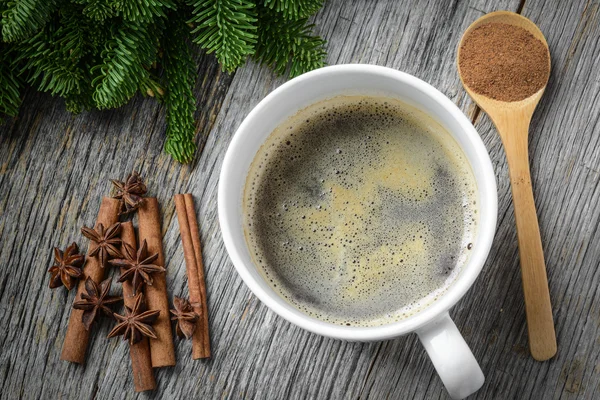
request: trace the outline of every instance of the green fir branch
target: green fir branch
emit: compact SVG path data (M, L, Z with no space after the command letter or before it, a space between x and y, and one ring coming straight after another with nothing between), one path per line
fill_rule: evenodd
M56 2L53 0L11 0L4 3L1 22L2 28L2 39L6 42L15 42L31 36L46 24L56 7Z
M81 60L89 51L88 44L90 25L84 19L83 22L80 14L81 9L77 8L70 8L63 10L60 14L60 24L53 38L56 50L61 56L74 62Z
M178 161L184 163L191 161L197 146L194 141L195 131L194 115L196 108L193 90L197 73L191 50L187 43L189 31L184 19L175 14L169 21L167 28L173 34L163 39L163 66L167 81L167 91L165 96L167 127L167 140L165 144L165 151Z
M83 15L93 20L98 21L103 21L114 16L116 11L113 7L111 2L106 0L74 0L74 3L79 4L85 6L82 10Z
M21 103L20 92L25 83L39 90L64 98L68 110L75 113L88 109L102 109L119 107L127 102L138 92L165 103L167 123L165 151L181 162L188 162L193 158L194 150L196 100L193 93L197 73L190 46L190 38L208 53L213 53L224 71L231 72L243 64L249 56L271 67L278 73L293 76L324 65L324 41L311 33L312 27L307 19L320 8L323 0L0 0L0 115L17 115Z
M310 17L310 16L318 11L323 6L323 0L263 0L264 6L281 14L285 19L292 20L297 20Z
M260 6L258 16L259 22L259 35L254 58L270 67L279 74L284 74L289 67L289 77L294 77L311 70L325 66L326 53L324 47L325 41L319 37L312 34L313 25L307 23L307 17L294 21L288 20L274 10Z
M255 4L248 0L197 0L190 3L193 7L193 17L189 22L195 25L192 33L196 37L192 40L209 53L215 53L224 71L231 72L244 63L248 55L253 55L257 36L256 32L257 28L256 23Z
M162 102L164 99L165 90L164 92L164 85L160 83L160 79L152 72L150 71L149 75L140 81L139 88L140 93L147 96L151 97L156 98L157 101Z
M91 17L84 16L85 22L89 33L88 38L88 44L91 50L91 54L94 59L93 63L90 65L99 65L102 61L104 55L103 53L108 43L114 39L122 25L113 20L105 21L99 21Z
M21 103L20 90L21 86L21 82L14 68L11 68L11 58L14 57L14 53L8 45L0 43L0 122L1 124L3 115L12 117L17 116L19 107Z
M123 20L141 23L147 23L151 21L156 17L165 17L167 9L175 9L176 7L175 3L171 0L111 0L112 4L118 15L123 17Z
M92 82L94 89L93 98L98 109L115 108L127 103L140 88L144 89L144 82L150 78L149 70L156 59L158 39L162 30L159 25L143 26L145 25L126 24L118 30L114 38L107 43L106 48L102 53L102 63L93 67L92 72L95 76Z
M84 40L78 24L60 24L57 19L47 24L44 28L32 37L20 43L16 48L20 50L20 54L16 61L18 63L22 62L24 74L28 83L36 86L39 91L47 92L64 97L75 96L82 94L82 86L85 82L87 73L79 64L79 60L83 54Z

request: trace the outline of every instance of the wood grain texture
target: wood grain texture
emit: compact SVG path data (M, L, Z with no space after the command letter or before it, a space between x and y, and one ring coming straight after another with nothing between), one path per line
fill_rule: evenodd
M106 399L134 397L126 343L104 339L112 325L105 319L91 336L85 368L58 360L74 294L47 288L46 270L51 264L51 246L83 241L78 232L81 225L93 223L101 197L109 192L108 178L124 178L134 167L146 177L151 194L161 203L168 295L186 296L185 266L172 199L175 193L191 192L195 197L205 264L213 358L209 360L191 361L191 342L176 340L177 366L156 371L158 389L141 398L370 399L436 399L448 397L415 335L378 343L351 343L323 338L290 325L263 306L242 283L226 255L217 222L216 191L221 162L229 140L244 117L264 96L286 80L250 62L232 77L218 74L216 65L203 56L200 67L200 81L196 90L199 107L198 141L201 152L191 166L179 166L161 151L164 143L164 109L152 100L137 98L122 109L70 117L59 100L29 92L19 117L0 128L0 325L0 389L3 398L87 398ZM600 103L600 5L597 0L568 2L532 0L449 2L406 0L352 1L328 0L315 19L317 29L329 42L329 64L356 62L389 66L419 76L445 93L473 120L490 153L497 174L499 201L498 232L489 258L477 282L451 313L486 374L486 383L473 399L594 399L600 397ZM529 139L531 174L544 246L559 347L556 357L542 364L529 357L515 226L506 162L499 138L489 119L474 106L460 85L454 61L457 42L469 24L484 13L499 9L520 10L543 30L551 49L553 70L548 89L534 116Z

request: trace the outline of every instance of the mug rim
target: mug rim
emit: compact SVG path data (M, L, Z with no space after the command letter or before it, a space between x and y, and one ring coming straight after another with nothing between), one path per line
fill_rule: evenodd
M218 216L224 243L228 254L237 272L251 291L269 308L288 321L306 330L325 336L344 340L363 341L384 340L400 336L416 330L434 320L455 305L464 295L475 281L484 265L491 248L496 229L497 209L497 193L495 176L489 154L475 128L458 107L440 91L424 81L412 75L386 67L366 64L343 64L325 67L306 73L286 82L271 92L258 103L243 120L233 136L223 160L218 189ZM264 290L248 268L257 268L253 263L246 265L232 235L237 219L231 214L239 211L230 209L225 200L225 192L238 151L244 151L240 143L243 135L252 134L247 132L247 126L270 106L284 92L294 89L309 80L326 79L328 75L346 72L370 75L377 75L399 81L414 88L445 109L460 126L460 134L466 137L476 152L477 166L469 159L471 169L480 168L484 176L486 191L477 183L480 200L480 213L478 242L466 264L452 283L440 297L408 318L372 327L343 326L319 320L300 311L296 314L273 299L273 295ZM290 106L290 116L304 107ZM465 147L458 143L463 152ZM420 110L428 115L434 117L428 112ZM288 303L290 308L297 309L292 305ZM243 181L246 181L247 169ZM283 297L273 292L279 298Z

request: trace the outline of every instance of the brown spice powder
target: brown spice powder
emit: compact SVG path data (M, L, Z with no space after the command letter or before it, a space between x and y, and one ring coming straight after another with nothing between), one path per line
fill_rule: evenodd
M477 93L497 100L509 102L519 101L531 96L542 88L546 83L550 73L548 52L543 43L523 28L503 23L490 23L479 27L470 32L464 40L460 49L459 66L464 83L472 90Z

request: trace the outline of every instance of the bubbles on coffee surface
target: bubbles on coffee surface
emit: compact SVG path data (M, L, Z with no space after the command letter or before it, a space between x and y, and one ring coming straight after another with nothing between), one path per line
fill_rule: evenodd
M397 100L379 97L340 96L304 109L276 129L263 145L254 160L247 178L243 208L246 239L254 261L271 286L294 306L313 317L341 325L376 326L408 317L437 299L452 282L468 259L476 234L477 204L475 180L463 153L448 133L429 117Z

